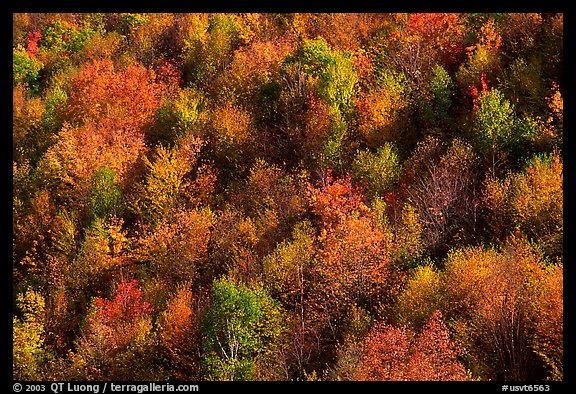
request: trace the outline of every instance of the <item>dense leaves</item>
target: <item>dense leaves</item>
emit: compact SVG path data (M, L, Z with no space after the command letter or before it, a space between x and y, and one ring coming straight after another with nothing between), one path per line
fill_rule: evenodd
M563 380L563 241L563 14L546 13L474 14L466 13L360 14L152 13L14 13L13 18L13 137L12 156L13 378L20 380L496 380L518 381Z

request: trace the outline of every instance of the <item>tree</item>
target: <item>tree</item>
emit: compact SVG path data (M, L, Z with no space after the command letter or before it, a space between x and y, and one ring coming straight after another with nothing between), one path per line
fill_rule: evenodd
M537 246L521 238L511 237L499 248L470 247L452 252L445 263L444 279L446 300L445 307L445 315L454 319L453 328L457 337L470 353L473 374L485 378L489 376L500 379L526 380L538 376L537 365L542 362L533 351L534 331L532 324L531 305L538 300L539 294L533 285L547 276L542 253ZM549 302L554 314L558 313L558 305L552 296L546 296L544 302ZM557 338L562 325L556 325L550 334L550 338ZM551 340L556 344L553 351L548 353L557 357L560 351L556 340Z
M498 89L493 89L489 91L482 92L478 98L478 108L474 115L474 120L472 132L478 147L488 160L492 176L496 176L498 167L502 165L500 156L503 152L508 150L507 145L511 139L513 134L515 119L513 106Z
M394 187L399 178L401 170L401 165L399 161L398 153L394 143L388 142L382 145L374 153L364 150L358 152L352 166L352 172L357 179L367 185L367 192L372 196L378 196L382 197Z
M495 230L497 234L507 235L517 229L530 238L536 240L541 243L547 253L552 256L559 256L563 237L563 206L562 202L563 178L563 164L557 154L543 154L534 156L526 162L524 171L512 172L505 178L501 180L487 180L485 185L484 200L488 212L489 226Z
M189 183L186 175L191 172L196 163L198 153L204 141L193 137L188 138L188 143L170 149L160 145L156 151L152 162L146 156L143 161L147 171L144 181L137 186L138 192L132 202L132 209L150 224L155 224L172 209L178 206Z
M206 106L202 93L190 88L186 88L178 91L175 99L165 101L164 105L157 110L156 118L156 122L151 131L151 139L153 143L167 146L172 148L181 140L185 139L188 135L198 135L198 129L206 120Z
M234 202L234 206L252 219L259 237L257 248L258 256L262 257L271 252L279 241L288 237L293 227L305 213L307 206L306 191L307 181L306 174L302 172L289 172L277 165L272 165L261 159L257 159L250 169L246 179L242 179L230 188L230 200Z
M416 147L406 166L408 174L414 174L414 178L408 188L408 195L424 223L423 237L430 251L434 255L441 254L447 251L447 241L457 235L464 238L474 236L478 230L480 207L479 195L477 191L477 166L478 158L471 146L462 139L454 139L446 151L438 139L429 136Z
M115 183L115 172L108 167L104 167L93 175L88 203L88 214L91 219L98 217L103 219L107 219L112 216L121 217L124 209L124 199L121 190Z
M251 114L241 107L230 101L213 109L211 116L212 121L209 133L211 145L214 155L214 159L224 170L231 171L246 169L249 163L255 141L255 136Z
M34 380L370 380L561 380L563 376L563 133L563 14L557 13L15 13L12 18L13 158L12 221L13 305L13 377Z
M237 22L233 14L192 14L187 18L184 38L183 57L185 63L186 79L210 92L215 98L218 94L214 83L219 74L225 72L232 62L234 50L240 46L239 30Z
M132 127L139 131L146 125L150 124L153 120L156 110L160 105L166 87L161 83L157 82L155 72L139 64L120 69L109 59L95 61L83 65L79 73L70 81L69 94L69 119L75 125L98 121L104 118L114 118L124 126Z
M192 291L192 286L190 282L186 282L179 285L173 296L167 305L165 310L162 315L159 331L160 343L164 352L170 363L170 373L175 379L182 380L196 380L200 373L200 345L200 326L202 314L196 299Z
M302 63L302 71L316 80L319 97L336 110L341 113L346 114L351 106L357 80L352 61L346 53L341 52L330 49L327 42L321 36L315 40L305 40L297 51L297 60Z
M357 114L358 130L363 140L372 148L378 148L386 142L394 142L400 146L409 145L413 142L410 127L411 100L410 95L411 90L403 73L383 72L375 81L374 86L370 86L368 91L361 93L357 102Z
M282 312L276 301L269 296L266 291L258 287L251 288L241 284L237 284L226 278L214 280L212 288L211 303L204 315L202 326L202 342L203 346L205 375L208 379L221 380L271 380L278 379L282 366L278 364L277 353L281 343L284 330Z
M44 66L42 62L29 54L22 46L18 46L13 51L13 85L15 86L21 84L27 87L32 92L39 93L39 74Z
M37 170L37 176L40 184L50 190L52 197L59 203L66 203L74 206L79 212L90 197L90 184L96 173L106 166L115 173L115 183L122 187L131 186L133 181L129 176L136 167L140 156L147 150L144 135L132 126L118 126L123 123L113 118L106 118L97 123L90 122L81 126L74 127L66 123L58 135L56 143L49 148L40 160Z
M313 320L314 314L310 309L309 293L311 289L309 282L312 278L312 271L315 264L316 244L314 231L309 222L301 222L296 225L290 239L280 243L272 253L263 259L263 278L266 288L273 297L281 302L287 311L293 311L294 318L291 333L291 341L288 353L288 360L292 362L299 378L303 376L307 361L312 358L313 350L313 337L315 329Z
M548 253L554 256L560 256L563 240L563 163L557 154L550 155L537 155L528 161L525 171L512 179L513 189L511 200L512 210L516 223L527 236L541 242Z
M47 360L48 355L44 346L45 328L45 304L44 297L39 293L33 290L30 290L25 293L18 294L17 299L17 305L22 314L21 318L13 316L13 378L16 380L42 380L46 371L44 370Z
M495 80L498 73L502 71L501 59L500 55L502 42L502 37L499 32L496 22L493 18L487 18L477 31L473 28L471 33L476 35L475 40L476 44L466 47L467 61L461 65L456 73L456 79L462 92L469 94L475 90L479 91L482 76L487 77L491 81Z
M315 94L328 105L327 111L330 119L331 129L326 138L322 141L321 158L325 165L337 168L343 166L344 142L347 137L348 129L348 121L353 109L353 99L356 93L356 86L358 79L354 66L349 54L330 49L325 39L319 37L314 40L304 39L296 49L294 53L285 58L285 68L296 69L292 76L297 81L290 81L296 85L295 92L296 98L304 98L310 94Z
M545 267L544 278L535 278L534 283L535 291L530 312L531 325L535 331L533 336L530 341L530 345L534 352L539 356L546 367L548 373L546 378L552 380L563 380L564 330L563 317L564 315L563 304L563 266L560 264L554 264Z
M262 105L264 91L281 78L279 73L283 60L293 48L293 44L284 39L275 39L273 40L253 40L248 46L242 47L234 52L234 57L228 69L219 77L217 82L219 87L218 100L223 101L231 100L248 109L258 118L264 115Z
M426 264L415 269L404 290L398 298L397 304L398 321L414 329L420 329L435 311L443 309L441 304L444 300L443 291L443 282L441 273L430 264Z
M468 376L463 365L459 362L458 358L462 353L462 349L452 341L446 326L442 320L442 314L436 310L427 321L422 330L417 333L404 327L400 328L381 323L374 326L365 340L361 362L356 372L356 379L361 380L424 380L428 381L469 380Z
M428 86L421 92L422 96L418 102L424 124L428 128L430 133L439 134L443 134L453 128L454 124L452 111L455 100L455 85L453 79L445 68L440 65L436 65L432 70L432 74Z
M406 263L417 263L423 256L426 252L426 245L423 237L425 224L417 210L412 204L406 203L402 209L400 216L400 223L396 226L394 242L395 246L394 256L399 260Z
M197 281L201 273L207 266L209 262L209 245L216 218L215 214L208 209L180 209L164 217L152 227L144 227L140 237L137 241L137 247L134 256L136 260L145 264L146 269L153 278L160 278L171 286L177 286L182 283Z
M72 354L71 374L89 377L96 380L105 379L124 380L137 378L144 380L155 380L163 376L153 353L153 337L151 314L154 308L144 299L142 290L136 281L121 279L116 285L110 299L98 297L94 298L83 332L77 343L77 351Z
M327 184L323 187L311 190L312 211L319 216L317 220L320 228L318 237L319 247L315 265L313 269L314 287L312 291L313 307L317 323L326 333L326 346L333 347L341 334L340 324L348 309L354 305L366 308L375 308L381 301L387 283L392 237L372 216L369 207L365 205L362 195L351 184L350 177L343 179L327 179Z

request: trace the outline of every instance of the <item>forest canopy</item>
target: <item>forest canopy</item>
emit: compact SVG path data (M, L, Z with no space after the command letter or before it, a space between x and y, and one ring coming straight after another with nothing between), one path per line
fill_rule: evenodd
M463 380L554 381L563 380L563 14L536 13L335 13L305 14L208 13L14 13L13 18L13 148L12 152L13 378L19 380L331 380Z

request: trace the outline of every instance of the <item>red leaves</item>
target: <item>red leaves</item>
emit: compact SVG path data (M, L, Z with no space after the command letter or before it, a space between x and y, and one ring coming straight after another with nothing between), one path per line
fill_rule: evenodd
M153 307L143 299L142 291L138 284L135 280L124 280L117 284L112 300L106 299L96 298L95 303L96 312L95 316L95 320L99 321L112 328L122 322L133 322L145 315L149 315L153 311Z
M488 80L485 72L483 72L480 79L481 89L480 93L477 87L473 85L468 86L468 95L472 98L473 104L473 110L475 113L478 109L478 98L480 94L481 93L485 93L489 92L488 84L489 80Z
M357 378L360 380L372 380L376 381L387 380L401 380L403 367L402 362L407 359L412 333L404 328L398 328L381 324L374 328L366 340L361 365L357 372Z
M26 50L28 54L29 54L31 58L34 58L38 47L38 44L42 36L40 32L39 31L36 31L28 33L27 40L27 45Z
M463 350L453 343L450 337L446 326L443 322L441 313L437 310L431 317L418 335L409 329L380 324L374 327L365 342L362 359L356 375L359 380L400 380L433 381L464 380L468 379L464 366L457 360Z
M321 217L325 225L331 226L335 224L340 220L353 213L367 213L369 209L364 202L364 198L357 187L352 186L350 175L343 179L338 179L334 180L331 174L327 174L325 186L319 189L313 188L310 190L312 202L312 211Z
M182 82L182 77L181 72L175 64L175 62L167 61L163 61L156 69L157 81L165 85L170 90L176 90Z
M425 46L436 50L445 65L450 66L456 63L464 52L464 33L459 14L449 13L415 13L410 15L406 24L406 31L410 34L418 36L423 40Z
M463 349L452 341L447 327L443 321L441 312L435 311L423 328L414 345L412 355L409 363L411 371L410 377L414 380L446 381L451 380L467 380L467 375L464 366L458 361L458 357L465 353Z
M161 98L165 88L164 84L157 82L155 73L141 65L132 65L123 70L117 70L111 60L99 60L84 66L81 71L71 82L72 87L70 93L70 105L71 115L74 120L94 121L114 114L125 123L139 128L151 121L156 109L160 103Z
M390 235L382 231L371 215L370 209L364 203L362 194L351 183L349 176L344 179L333 180L329 174L324 187L312 190L312 211L319 215L323 225L319 238L322 248L319 254L319 261L314 273L318 282L323 284L319 294L322 303L337 317L341 312L354 303L360 303L370 299L382 289L386 281L390 259L389 255Z

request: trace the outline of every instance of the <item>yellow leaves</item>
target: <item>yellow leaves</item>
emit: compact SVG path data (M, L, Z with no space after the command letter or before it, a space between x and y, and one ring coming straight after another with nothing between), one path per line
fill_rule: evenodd
M535 330L534 338L531 345L534 350L544 361L549 371L549 378L553 380L562 380L563 376L563 341L564 337L563 322L564 313L563 306L563 265L552 265L547 268L544 276L538 280L534 280L533 284L535 293L531 305L531 321Z
M208 260L208 245L216 219L213 213L207 209L199 209L178 211L164 217L156 225L153 231L143 234L138 243L138 259L149 263L158 276L171 284L184 280L192 280L196 279L198 272Z
M128 244L127 232L122 229L124 222L122 218L117 220L112 220L108 228L109 248L113 256L119 256L124 250Z
M122 219L115 219L105 222L101 219L97 218L92 227L88 229L78 257L73 264L77 278L74 280L86 280L90 281L97 280L111 270L117 268L125 263L126 251L129 242L126 231L122 229L123 222Z
M148 220L155 222L169 211L183 191L187 184L184 177L191 169L196 159L194 152L196 145L193 141L190 145L172 149L166 148L160 146L156 151L154 161L150 162L145 156L144 161L148 171L144 184L139 185L142 191L142 199L135 203L137 209L141 212L146 215Z
M490 50L498 50L502 42L502 38L500 34L499 34L495 25L494 19L489 19L480 29L479 43L485 47Z
M163 34L174 25L174 14L170 13L154 13L145 15L144 23L136 28L134 32L135 37L141 51L146 50L151 50L157 43Z
M90 123L74 128L67 123L59 134L57 142L46 153L45 158L57 166L54 170L59 167L65 172L60 176L69 177L75 186L87 187L90 179L97 170L105 166L109 167L116 173L119 185L125 180L125 174L129 170L146 148L143 135L130 126L119 126L115 119L104 119L95 124Z
M254 141L255 135L252 123L251 113L230 101L222 105L217 107L212 111L211 118L210 136L213 140L216 155L218 160L228 164L234 166L243 161L243 157L250 152L250 148Z
M183 37L183 53L196 50L202 49L207 40L209 23L208 18L208 14L200 14L188 13L182 19L182 23L183 25L181 33Z
M236 145L243 146L253 139L249 129L251 123L250 114L231 102L227 102L223 107L216 108L213 112L213 125L216 139L220 144L227 145Z
M24 293L19 293L16 298L17 305L23 315L22 321L13 316L13 378L20 380L33 380L41 377L41 373L40 369L43 363L43 359L45 330L44 324L45 320L45 301L43 296L38 292L34 290L29 290Z
M236 22L239 29L238 35L243 44L248 44L252 41L256 34L256 32L260 31L263 17L261 13L243 13L235 16Z
M559 122L561 123L563 119L563 98L558 85L553 81L552 88L552 95L546 98L549 107L553 114L557 117Z
M306 38L307 34L307 29L308 19L307 14L297 13L292 14L291 26L294 33L299 40Z
M38 134L41 129L43 118L45 114L45 103L41 98L30 96L23 86L18 86L13 89L13 113L12 117L13 123L12 135L13 139L13 143L15 147L21 147L26 150L31 148L25 143L29 140L38 140L42 136Z
M257 105L261 87L271 81L279 79L278 70L282 61L291 49L291 45L283 41L278 42L271 40L263 41L257 40L251 42L248 46L242 47L234 51L234 57L228 69L219 77L219 85L221 88L220 96L227 99L234 99L248 108L252 108Z
M22 312L24 316L24 320L29 321L41 321L44 319L45 307L45 301L43 296L39 292L32 290L30 290L25 293L19 293L16 298L18 306Z
M422 266L417 267L403 292L398 299L398 313L400 322L416 328L420 327L431 315L436 310L442 309L444 283L441 274L435 270L431 264L427 264Z
M397 230L394 246L401 254L401 257L417 258L425 251L425 246L423 236L424 226L424 222L413 205L406 203L402 209L401 216L401 224ZM438 213L442 216L442 211Z
M401 80L394 76L385 76L382 86L373 89L358 102L359 131L366 141L372 146L380 146L383 141L391 141L397 133L396 129L402 129L406 120L403 115L404 111L408 108L407 88Z
M491 368L507 369L505 376L515 373L511 368L509 357L515 357L522 364L529 346L541 346L554 361L550 365L560 365L558 354L562 352L558 332L562 330L561 315L561 282L548 287L549 279L556 273L561 272L561 268L547 268L540 248L522 238L510 237L499 249L478 247L473 247L452 251L445 263L443 290L446 296L444 307L447 315L455 320L454 330L473 357L479 357L475 363L477 369L476 373L481 375L494 373ZM539 333L533 328L542 324L548 327ZM513 341L518 344L514 349L502 346ZM553 346L546 347L545 343L549 339L555 341Z
M468 248L451 251L445 264L445 287L447 302L447 309L452 313L457 314L462 313L466 314L475 309L477 303L482 299L485 289L485 285L484 280L490 271L490 265L499 258L498 253L492 249L486 249L479 247L472 247Z
M313 231L308 222L303 222L294 229L291 240L280 243L273 253L265 258L263 262L263 268L264 280L269 289L282 300L290 299L295 296L297 292L303 291L304 285L304 272L310 268L315 253L314 248L314 236Z
M512 179L513 195L511 202L511 206L520 227L529 234L538 236L547 235L554 231L557 224L561 226L563 214L563 165L558 155L550 156L537 156L532 160L524 173L519 174Z

